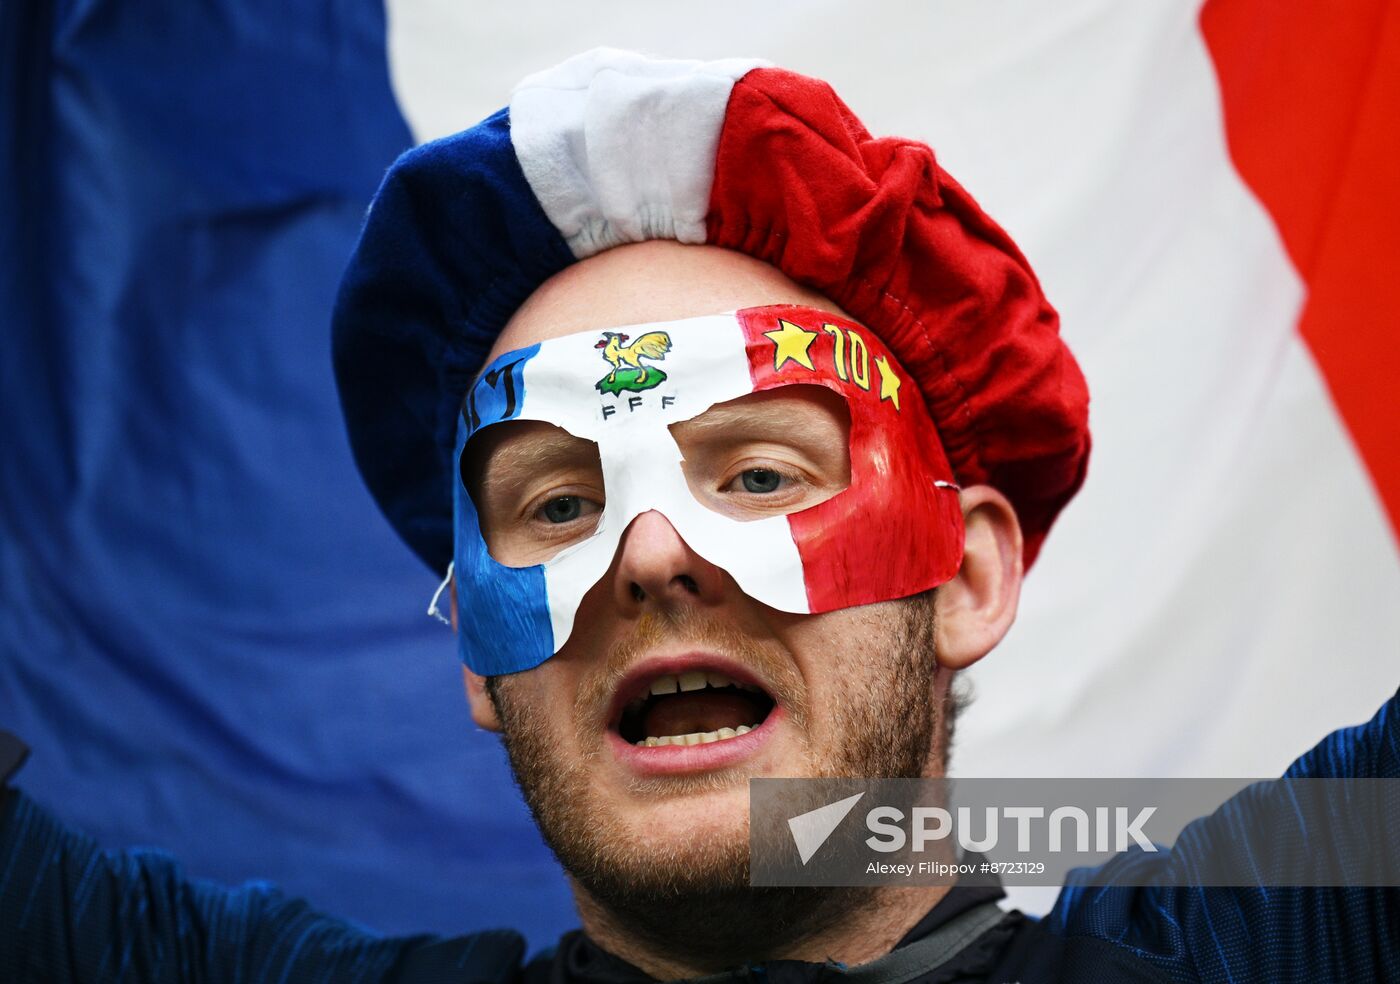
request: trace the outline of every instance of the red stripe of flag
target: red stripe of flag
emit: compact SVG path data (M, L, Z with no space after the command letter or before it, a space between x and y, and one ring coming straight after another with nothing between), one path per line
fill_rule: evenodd
M1400 534L1400 422L1395 393L1400 384L1400 12L1390 0L1290 0L1208 0L1201 13L1201 27L1219 78L1229 149L1237 170L1272 215L1291 259L1308 290L1299 326L1387 509L1393 530Z

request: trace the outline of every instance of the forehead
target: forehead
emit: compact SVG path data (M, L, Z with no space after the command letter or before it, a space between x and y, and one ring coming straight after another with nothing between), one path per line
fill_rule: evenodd
M550 339L594 329L680 319L750 307L786 303L815 307L845 315L843 311L821 293L796 283L774 267L748 255L708 245L687 245L661 240L619 246L572 265L542 284L517 311L498 337L486 361L501 354Z

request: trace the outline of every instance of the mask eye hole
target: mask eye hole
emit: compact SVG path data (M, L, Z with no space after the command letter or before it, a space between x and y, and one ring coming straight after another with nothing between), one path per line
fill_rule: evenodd
M556 425L539 421L513 420L482 428L467 441L460 459L460 477L476 511L478 527L492 559L508 567L529 567L548 561L564 549L593 535L605 502L603 475L597 443L576 437Z
M671 425L670 431L681 452L686 480L693 496L706 508L743 522L806 510L844 491L850 484L850 414L845 398L826 386L789 384L716 405L696 417Z

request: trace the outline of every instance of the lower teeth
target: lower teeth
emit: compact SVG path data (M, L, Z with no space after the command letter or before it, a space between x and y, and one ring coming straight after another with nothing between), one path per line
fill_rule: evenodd
M747 733L752 730L751 726L743 725L736 729L722 728L715 731L656 737L650 737L635 743L637 747L654 747L670 745L682 746L702 744L732 738Z

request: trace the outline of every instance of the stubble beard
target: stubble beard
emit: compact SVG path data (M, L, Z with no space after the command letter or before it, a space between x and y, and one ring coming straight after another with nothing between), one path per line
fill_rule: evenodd
M502 721L504 741L516 779L543 836L567 872L611 921L680 959L702 966L727 967L772 957L831 927L874 894L870 888L777 888L749 886L748 834L717 840L683 838L659 848L655 841L637 842L590 783L586 762L563 761L557 738L533 722L528 702L513 694L510 678L496 677L487 684ZM810 777L917 778L925 775L933 746L949 707L934 708L934 591L894 602L896 629L884 651L863 649L860 662L871 671L832 706L825 732L845 738L842 745L808 746ZM617 673L604 672L589 690L605 690L638 653L661 639L700 642L772 674L795 673L787 656L779 657L724 623L685 612L652 618L609 657ZM633 792L657 791L675 796L734 786L735 778L701 776L684 782L638 783ZM806 735L808 709L801 700L785 707L799 734Z

